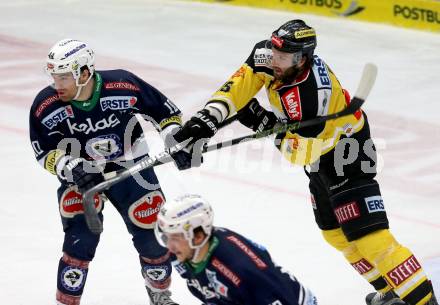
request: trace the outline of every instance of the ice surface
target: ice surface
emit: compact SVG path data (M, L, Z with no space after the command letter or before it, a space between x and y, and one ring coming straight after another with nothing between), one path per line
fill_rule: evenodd
M1 164L0 183L3 202L0 206L0 304L54 304L57 262L61 254L62 234L56 199L57 179L41 169L35 160L28 139L28 110L35 95L47 82L42 72L46 52L55 41L69 36L87 41L96 49L98 68L123 68L131 70L162 90L183 110L186 118L203 105L205 100L234 72L247 57L254 43L268 37L274 29L287 20L300 17L315 27L319 35L317 53L328 62L346 89L354 90L365 62L374 62L379 68L377 83L365 105L381 157L381 170L379 177L393 232L399 241L411 248L434 280L435 289L440 297L440 209L438 197L440 181L439 105L440 35L352 21L264 10L162 0L125 0L69 1L18 0L0 2L0 114ZM290 270L314 291L322 305L342 305L363 304L364 296L371 290L339 254L324 242L314 222L306 180L301 168L293 168L278 155L269 139L207 154L202 168L180 173L171 165L158 168L157 173L168 199L186 192L199 193L211 200L216 212L216 224L234 229L268 247L276 261ZM104 231L95 259L92 264L81 304L100 305L146 304L147 300L140 274L137 256L122 221L114 208L109 203L105 209ZM183 305L200 303L185 290L184 282L175 275L172 289L176 300ZM235 125L221 132L225 138L247 133L244 128ZM161 151L160 139L149 127L153 151ZM268 104L262 95L262 104Z

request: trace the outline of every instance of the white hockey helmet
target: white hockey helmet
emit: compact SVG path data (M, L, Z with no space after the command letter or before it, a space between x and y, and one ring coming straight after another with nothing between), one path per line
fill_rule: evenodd
M85 43L81 41L73 39L63 39L55 44L50 50L47 56L45 70L48 75L71 72L76 82L76 86L85 86L94 74L94 59L95 61L94 51ZM79 79L81 72L81 67L86 66L90 72L90 76L85 84L79 84Z
M172 234L177 233L183 233L184 237L188 241L191 248L196 249L201 248L209 239L211 235L213 227L213 220L214 214L211 206L205 199L198 195L187 194L166 203L159 212L157 221L155 227L155 234L158 241L162 246L166 247L167 239L164 233ZM193 245L194 231L198 226L202 228L206 235L206 237L200 245Z

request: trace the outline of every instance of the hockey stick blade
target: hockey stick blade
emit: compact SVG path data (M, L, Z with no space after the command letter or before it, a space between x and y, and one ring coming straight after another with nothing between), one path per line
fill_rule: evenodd
M370 92L375 82L377 74L377 67L371 63L367 63L364 67L356 92L349 105L343 110L339 112L325 116L313 118L313 119L275 126L274 128L265 131L243 136L223 142L203 147L203 152L207 152L235 145L257 139L263 138L273 134L283 133L289 131L294 131L306 127L312 126L347 115L353 114L360 109Z
M173 160L171 155L181 150L187 146L192 139L190 138L154 156L150 157L144 158L133 166L117 173L117 174L110 177L106 176L106 180L98 184L87 191L83 195L83 204L85 219L88 227L92 233L99 234L103 231L103 227L97 211L95 207L93 198L95 194L103 191L137 173L148 168L151 168L160 164L171 162Z
M364 69L356 92L354 96L358 98L359 99L366 100L371 90L374 85L377 75L378 70L377 66L371 63L367 63L364 67Z

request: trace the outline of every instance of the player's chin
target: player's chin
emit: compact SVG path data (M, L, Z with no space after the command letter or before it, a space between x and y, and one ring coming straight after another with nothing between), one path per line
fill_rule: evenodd
M60 100L64 102L67 102L72 100L74 98L70 96L65 94L61 94L63 95L58 95Z
M179 262L184 262L188 260L187 256L180 252L176 252L178 253L174 253L176 257Z
M283 76L283 71L280 69L274 69L273 71L274 77L275 79L280 80Z

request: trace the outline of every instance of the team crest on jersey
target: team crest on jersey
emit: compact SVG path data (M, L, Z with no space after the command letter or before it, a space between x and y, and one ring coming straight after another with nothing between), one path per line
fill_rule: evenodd
M139 227L144 228L153 228L155 223L157 219L157 215L161 208L165 202L163 195L160 191L154 191L142 197L131 205L128 211L129 217L133 223Z
M301 120L302 118L301 97L300 99L299 88L296 86L287 91L286 93L281 96L281 100L284 107L288 115L291 120Z
M73 118L74 116L73 111L71 105L66 105L68 106L61 107L57 109L44 118L43 118L42 122L47 128L51 130L61 122L67 119L68 118Z
M216 272L205 269L206 275L211 287L214 288L215 292L225 297L229 296L228 295L228 287L220 281L217 279L217 275Z
M82 288L85 282L85 278L87 274L87 270L77 267L67 266L62 270L61 277L61 282L64 288L69 291L73 292L78 291Z
M160 281L158 282L165 280L169 273L169 267L165 265L160 265L158 266L152 266L144 267L143 270L143 274L148 277L151 281Z
M105 135L97 137L91 139L86 142L86 150L87 154L95 160L100 160L105 159L110 160L115 158L122 154L122 144L120 138L115 134L108 134L110 135Z
M78 214L84 213L82 202L83 197L78 191L76 185L71 187L67 188L61 196L59 209L62 216L67 218L71 218ZM103 204L101 198L97 193L94 197L95 207L99 213L102 209Z
M137 98L133 96L107 96L109 97L104 97L100 99L101 110L105 111L108 109L113 110L125 110L129 109L133 107L137 101Z

